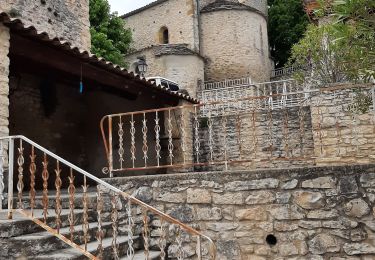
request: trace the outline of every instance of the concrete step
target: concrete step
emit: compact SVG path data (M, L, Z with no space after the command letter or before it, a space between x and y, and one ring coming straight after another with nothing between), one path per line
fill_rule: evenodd
M39 255L28 259L41 260L75 260L88 259L80 251L74 248L70 248L51 252L43 255ZM109 260L113 259L112 254L112 238L105 238L103 241L104 254L103 260ZM126 252L128 248L128 236L121 236L117 239L119 247L119 252L120 256L126 256ZM96 256L98 244L97 240L87 244L87 251ZM141 245L141 237L133 237L134 244L133 245L138 252ZM141 259L143 258L138 258Z

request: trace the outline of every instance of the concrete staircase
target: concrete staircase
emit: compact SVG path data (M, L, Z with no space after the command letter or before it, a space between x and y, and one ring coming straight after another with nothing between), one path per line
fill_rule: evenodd
M8 220L5 211L0 214L0 259L17 259L21 260L26 259L42 259L49 260L60 259L68 260L88 259L81 251L70 246L18 212L14 214L13 220ZM95 202L96 195L93 191L88 193L89 203L89 209L88 213L89 221L89 225L87 251L94 255L97 255L98 242L96 237L98 229L96 207ZM109 208L109 200L105 200L105 209L104 213L107 217L103 220L102 227L104 232L103 247L103 259L114 259L112 255L112 235L113 231ZM74 242L84 248L83 233L83 213L81 200L82 194L76 194L75 207L75 223L73 237ZM126 229L125 215L119 214L119 233L117 239L119 250L120 259L127 259L128 241L128 237ZM63 209L61 215L62 226L61 224L60 234L68 238L71 236L68 218L69 212L69 197L66 191L61 196ZM133 239L135 254L133 259L138 260L145 259L145 255L143 249L143 239L141 235L141 219L135 221L134 235ZM43 222L43 212L41 204L41 196L37 196L36 204L37 208L34 212L34 216ZM52 210L48 210L47 226L55 228L56 214ZM160 259L160 252L156 251L150 251L150 259ZM26 197L23 202L28 205L29 201ZM54 202L51 198L49 202L52 207ZM13 201L17 201L16 197Z

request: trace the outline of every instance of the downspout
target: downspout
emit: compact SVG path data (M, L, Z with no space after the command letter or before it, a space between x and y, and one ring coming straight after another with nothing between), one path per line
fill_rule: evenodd
M202 57L201 46L201 41L202 37L201 28L201 20L200 9L200 5L199 0L196 0L196 9L197 21L198 25L197 23L198 37L198 52Z

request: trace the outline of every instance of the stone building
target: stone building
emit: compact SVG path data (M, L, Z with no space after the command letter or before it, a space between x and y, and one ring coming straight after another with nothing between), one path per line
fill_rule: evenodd
M271 66L267 30L267 1L263 0L252 1L244 0L189 0L185 1L175 0L158 0L148 5L124 15L126 23L133 33L133 52L126 58L134 71L139 57L144 56L149 64L149 71L147 76L161 76L177 82L192 95L196 95L198 82L209 81L219 81L230 79L249 77L258 82L268 81L270 77Z

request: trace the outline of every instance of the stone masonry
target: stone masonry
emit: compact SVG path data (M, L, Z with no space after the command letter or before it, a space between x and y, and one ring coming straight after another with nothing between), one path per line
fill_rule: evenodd
M134 195L140 199L170 214L174 217L197 228L215 240L218 250L218 259L225 260L247 259L252 260L279 259L296 259L339 260L343 259L360 260L375 259L375 165L359 166L303 168L284 170L195 173L172 175L166 175L110 179L106 181ZM192 257L195 253L187 246L186 253Z
M14 18L22 19L20 20L28 26L33 26L40 32L47 32L51 38L57 37L58 39L70 42L75 46L82 48L86 50L90 50L91 42L91 38L89 29L90 25L89 20L89 0L55 0L51 1L39 0L2 0L0 3L0 12L6 12Z
M8 122L9 114L9 101L8 97L9 93L9 76L8 78L9 72L9 60L8 55L10 43L9 41L10 39L9 29L1 24L0 25L0 136L7 136L9 133L9 127L8 129L9 121Z
M251 160L251 163L244 163L231 166L230 169L283 168L295 166L358 164L367 164L375 162L375 120L374 113L371 108L372 101L368 100L371 104L360 111L354 107L366 102L359 98L371 97L371 89L363 85L347 85L348 89L339 89L335 91L326 89L313 94L310 101L304 106L298 107L267 109L261 109L242 111L233 115L227 115L225 124L226 140L224 134L223 116L213 117L212 129L214 161L224 161L224 139L226 143L228 161L242 161ZM201 161L208 162L210 157L208 118L203 116L200 123ZM222 170L224 166L218 167L209 166L206 170Z
M339 90L335 92L330 91L322 92L318 95L312 98L311 115L312 125L314 133L314 141L315 155L317 156L316 165L323 165L367 163L374 162L375 140L375 117L371 107L364 107L364 111L359 111L357 107L360 103L365 104L365 101L359 98L371 97L371 89L364 86L353 86L353 89L345 90Z

